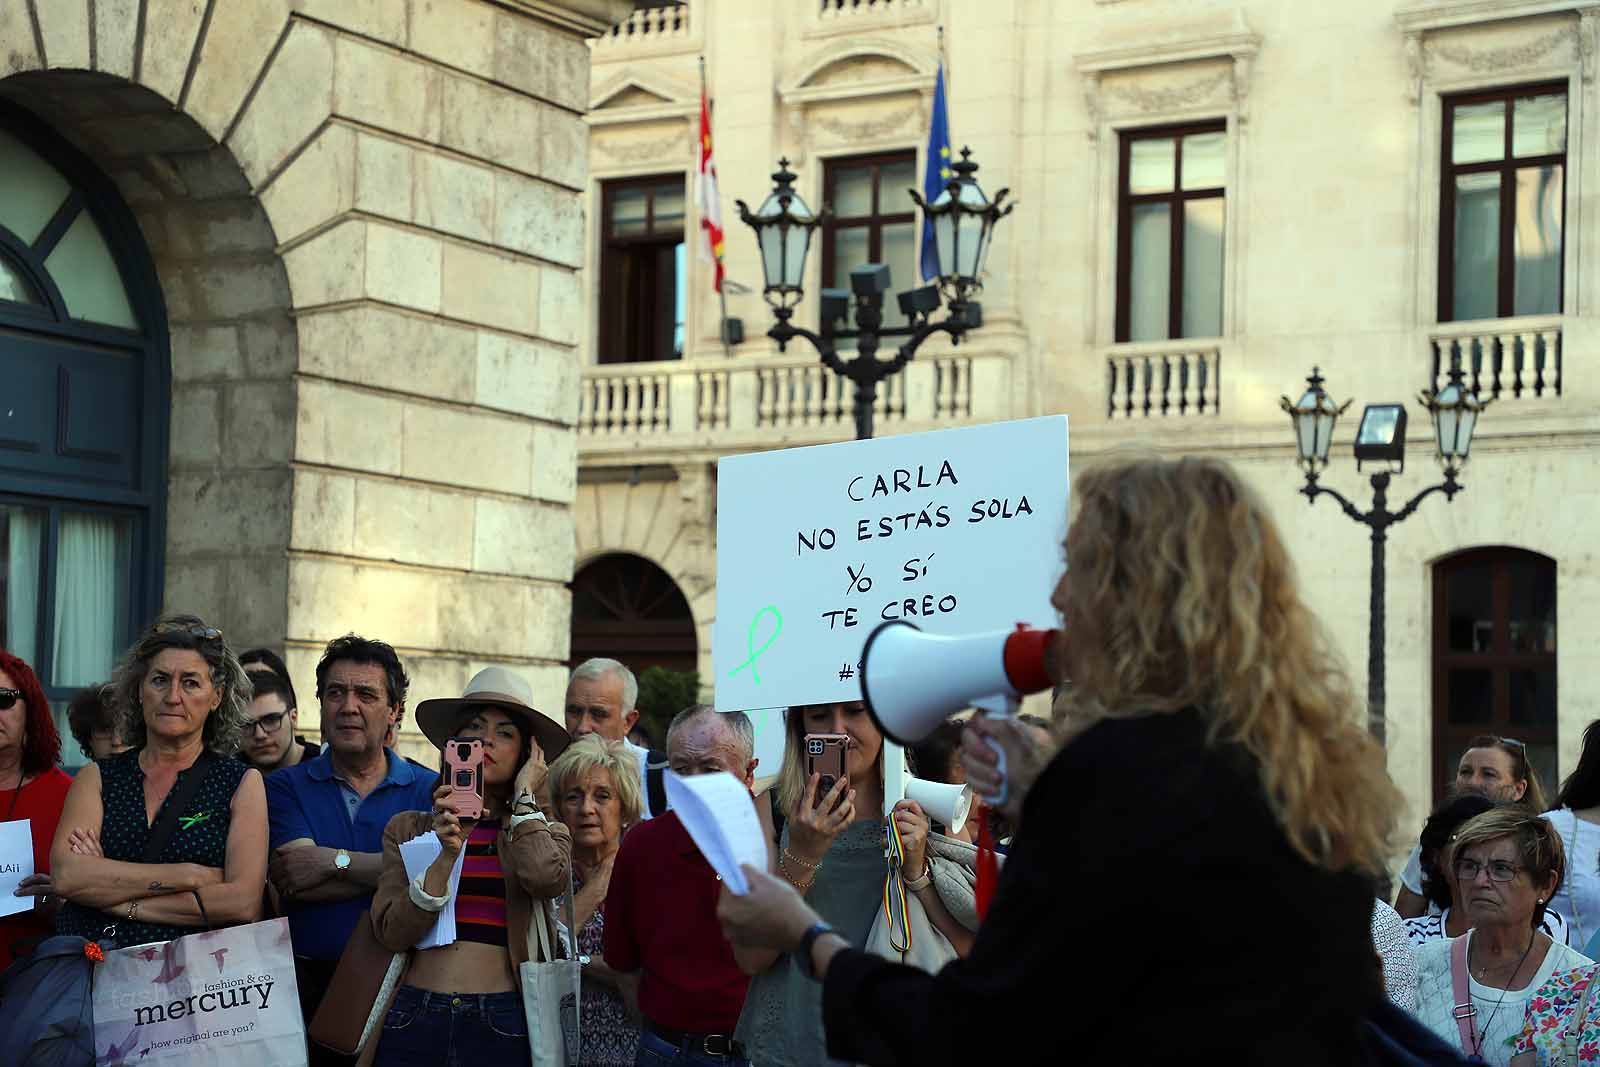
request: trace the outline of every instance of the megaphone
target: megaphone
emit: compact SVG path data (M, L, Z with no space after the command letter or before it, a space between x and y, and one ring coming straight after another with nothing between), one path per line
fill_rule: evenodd
M943 636L925 633L911 623L897 620L881 624L869 635L863 648L860 681L864 706L883 735L901 745L912 746L927 738L946 717L968 708L1003 701L1014 703L1022 696L1051 687L1044 663L1045 650L1060 632L1023 627L964 636Z
M971 808L972 792L970 787L962 784L934 782L910 776L906 783L904 798L916 801L931 819L944 825L950 834L958 833L963 829Z

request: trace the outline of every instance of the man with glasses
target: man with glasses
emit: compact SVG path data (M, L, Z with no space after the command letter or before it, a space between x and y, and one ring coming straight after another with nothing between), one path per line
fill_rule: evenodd
M290 923L302 1009L309 1025L350 935L370 905L382 868L383 833L392 816L402 811L430 810L438 774L401 758L385 742L402 720L409 680L394 649L386 643L350 634L330 642L316 667L317 695L329 751L273 774L267 779L271 855L268 874ZM313 1064L346 1061L313 1045Z
M251 675L254 688L254 695L249 709L240 754L242 759L265 775L316 757L319 753L319 747L295 735L298 719L292 691L285 680L272 671L253 671Z

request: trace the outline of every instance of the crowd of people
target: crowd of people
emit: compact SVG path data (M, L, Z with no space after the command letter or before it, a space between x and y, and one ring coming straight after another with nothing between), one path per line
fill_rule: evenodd
M788 708L782 761L761 795L751 718L697 704L674 717L658 752L639 732L638 682L621 661L592 659L571 672L561 716L546 713L516 670L484 668L457 695L417 703L414 727L440 752L452 737L482 741L482 816L458 817L437 760L414 762L396 751L411 692L403 660L385 641L349 633L328 643L314 668L319 738L303 737L294 679L270 649L236 655L222 632L194 615L167 616L136 639L109 680L74 697L66 720L88 763L69 778L48 702L30 664L0 650L0 802L7 820L30 819L37 871L18 888L35 906L0 921L0 964L23 960L45 936L68 933L122 948L278 915L287 918L308 1031L357 934L408 957L363 1064L526 1063L531 1052L519 971L537 941L564 946L583 976L577 1062L598 1065L761 1065L1022 1062L1445 1063L1600 1064L1600 1012L1590 1009L1600 943L1600 721L1586 731L1581 761L1550 805L1519 741L1485 735L1463 752L1449 798L1424 823L1393 906L1376 896L1395 850L1400 799L1317 620L1301 600L1287 552L1263 505L1224 463L1122 459L1079 475L1065 551L1073 564L1051 599L1070 627L1051 657L1058 686L1053 722L981 717L946 724L908 755L916 775L1005 799L957 829L937 825L915 800L885 796L885 737L859 702ZM725 772L746 785L769 836L769 858L743 895L730 894L665 801L664 777ZM845 735L845 773L830 784L806 770L806 735ZM991 901L981 889L979 829L992 831L1005 861ZM441 851L424 870L408 871L401 845L432 831ZM417 948L453 900L456 940ZM311 1063L351 1065L357 1057L311 1041ZM899 887L886 886L886 833L900 841ZM906 900L899 937L886 907L892 888Z

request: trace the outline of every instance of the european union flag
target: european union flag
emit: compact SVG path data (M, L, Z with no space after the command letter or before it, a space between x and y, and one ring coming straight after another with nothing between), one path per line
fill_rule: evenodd
M940 194L954 174L951 168L952 153L948 122L943 64L941 59L937 72L933 106L927 144L923 196L930 205ZM927 282L940 274L932 224L925 216L921 243L920 266L923 281Z

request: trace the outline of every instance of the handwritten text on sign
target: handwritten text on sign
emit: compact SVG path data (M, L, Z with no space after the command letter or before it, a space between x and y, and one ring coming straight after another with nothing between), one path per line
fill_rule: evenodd
M859 699L859 653L868 633L883 621L902 619L934 633L966 633L1007 628L1019 622L1053 626L1049 594L1060 572L1069 480L1066 416L730 457L718 462L717 616L712 639L718 709L735 709Z

